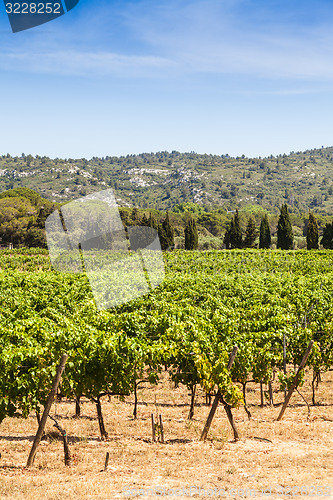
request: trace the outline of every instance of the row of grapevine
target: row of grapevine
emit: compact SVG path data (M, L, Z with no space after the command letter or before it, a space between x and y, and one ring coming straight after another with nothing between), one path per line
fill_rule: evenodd
M162 370L166 367L174 383L187 385L192 395L191 415L196 387L201 386L208 394L220 390L226 402L234 407L244 403L245 387L249 380L268 383L277 371L282 385L289 384L294 372L283 374L283 337L287 343L287 365L297 367L310 340L316 341L308 362L314 374L328 370L333 364L333 289L332 255L330 251L294 252L244 250L240 251L178 252L165 253L166 278L163 284L149 295L113 309L99 312L96 307L85 275L62 274L51 270L45 252L34 255L4 253L0 255L0 362L0 421L16 413L26 418L31 411L39 412L49 393L57 364L64 351L69 356L60 391L69 398L87 397L97 405L101 435L107 437L102 415L101 398L107 394L127 395L136 394L141 381L156 383ZM231 370L227 369L229 354L236 344L239 349ZM14 256L17 269L5 267ZM29 266L35 264L34 270L24 267L27 258L31 259Z

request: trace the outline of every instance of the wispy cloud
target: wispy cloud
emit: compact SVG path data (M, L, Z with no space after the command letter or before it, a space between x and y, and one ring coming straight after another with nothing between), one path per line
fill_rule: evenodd
M39 51L9 51L1 56L0 65L3 69L14 71L19 71L49 74L83 76L92 76L117 75L123 77L136 75L146 77L160 70L171 69L175 64L174 62L165 58L152 56L134 56L105 52L96 52L80 51L72 49L67 51L58 51L60 50L37 52Z
M164 9L156 9L153 15L142 14L139 18L138 6L133 13L133 29L153 47L177 62L185 71L222 74L240 74L264 78L333 81L333 37L332 33L333 7L328 10L328 16L320 18L311 24L307 23L297 22L297 16L279 16L269 7L257 10L257 17L252 10L251 15L242 12L242 7L247 3L240 1L218 2L214 0L191 2L181 2L181 7L176 8L176 2L168 2Z
M124 2L117 5L116 15L118 39L110 37L106 33L93 43L91 32L109 24L112 10L111 4L99 2L102 7L92 20L82 16L76 22L76 29L88 34L78 44L78 38L69 33L62 33L63 38L41 37L32 38L23 53L21 46L3 48L0 57L0 69L72 75L112 75L124 77L161 78L159 77L199 74L234 75L280 82L287 81L328 84L333 83L333 37L331 23L333 16L333 7L324 10L328 15L317 18L313 23L298 22L297 11L289 11L279 15L265 2L255 2L240 0L168 0L141 0L136 2ZM90 21L94 23L89 33L88 25ZM319 2L319 6L326 2Z

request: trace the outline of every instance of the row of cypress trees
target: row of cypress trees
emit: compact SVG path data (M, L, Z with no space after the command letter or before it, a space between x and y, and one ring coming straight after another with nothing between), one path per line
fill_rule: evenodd
M150 212L149 218L144 217L141 222L141 224L151 227L157 230L159 237L162 250L168 250L173 249L175 245L174 234L174 230L170 221L169 213L167 210L165 218L161 224L157 224L157 223ZM185 228L185 250L194 250L198 249L198 233L195 219L193 218L191 214L188 214L186 221Z
M252 216L248 218L244 240L243 237L238 210L237 210L228 225L226 231L224 238L224 243L227 249L234 248L253 248L257 235L256 223ZM277 248L285 250L293 249L294 240L293 231L287 204L283 204L281 208L277 228ZM172 249L175 245L174 236L174 231L167 211L166 216L162 224L157 224L152 214L142 223L158 230L162 250ZM192 215L188 213L185 226L185 250L196 250L198 247L198 234L196 222ZM314 216L310 211L307 232L307 249L319 249L319 233L318 224ZM261 221L259 232L259 248L266 249L270 248L271 244L271 232L267 214L265 214ZM333 223L327 223L324 229L321 244L326 248L333 249Z
M175 245L174 234L174 230L170 221L169 213L167 210L165 218L161 224L157 224L151 213L148 220L147 218L142 221L142 224L153 228L157 230L159 237L162 250L169 250L173 249ZM185 228L185 250L194 250L198 249L198 233L195 219L189 214L186 221Z
M234 215L228 225L225 234L224 239L224 243L227 249L238 248L252 248L256 239L257 235L256 225L254 219L251 215L248 220L244 240L243 239L242 231L240 225L240 220L238 211L237 209ZM270 231L268 231L268 234L270 238Z
M244 241L242 239L239 217L237 210L227 230L224 241L226 248L233 248L252 247L256 238L256 233L255 222L251 216L248 221ZM285 250L293 249L294 240L293 231L287 204L281 206L277 229L277 248ZM317 221L313 213L309 212L309 220L307 230L307 250L319 249L319 230ZM266 213L261 221L259 233L259 248L268 249L271 245L271 233L267 215ZM333 249L333 223L327 223L324 229L321 243L324 248Z

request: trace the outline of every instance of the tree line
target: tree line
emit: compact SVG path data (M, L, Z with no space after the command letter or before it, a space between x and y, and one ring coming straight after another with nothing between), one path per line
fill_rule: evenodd
M258 235L254 218L251 215L248 220L244 237L243 238L238 210L236 210L228 226L224 236L224 244L227 249L238 248L254 248L256 239ZM315 249L319 249L319 243L326 249L333 249L333 223L327 223L324 228L321 240L319 241L319 230L317 221L313 213L309 211L309 220L307 228L306 241L308 250ZM278 249L287 250L293 249L294 243L294 238L293 231L287 204L283 204L280 211L277 228L277 243L276 245ZM271 232L267 214L265 214L261 221L259 232L259 248L264 249L269 249L272 243Z
M259 249L267 249L271 248L272 242L272 236L267 214L265 214L260 223L259 231L257 229L255 220L253 216L248 217L245 234L242 232L239 214L237 209L232 218L227 225L223 240L224 245L226 249L255 248L257 238L259 233ZM317 221L313 213L309 211L309 220L307 228L306 241L308 250L315 249L319 249L319 243L326 249L333 249L333 223L327 223L323 230L323 234L320 241L319 234L319 230ZM281 208L277 226L277 241L276 248L284 250L291 250L294 246L294 236L287 204L283 204ZM174 238L174 230L170 221L168 211L162 224L151 226L158 229L162 250L173 249L175 245ZM187 214L184 233L185 235L185 250L194 250L198 249L198 231L195 219L191 214ZM151 213L150 218L146 224L143 219L143 225L151 225Z
M214 244L214 248L238 249L243 248L272 248L272 236L276 234L276 248L289 250L295 247L293 228L288 210L287 204L282 205L278 219L275 219L273 232L268 219L268 214L263 215L259 224L260 218L255 219L252 214L246 219L246 228L242 222L237 208L229 220L226 211L206 212L202 206L195 204L195 212L191 203L186 205L182 214L175 211L163 213L152 209L146 210L135 208L119 207L120 215L125 227L136 225L150 226L158 232L162 250L171 250L179 246L187 250L197 250L201 239L200 248L205 248L203 242L206 234ZM46 248L45 227L45 221L49 214L62 206L42 198L38 193L26 188L19 188L0 193L0 243L3 247L11 244L15 247L35 247ZM333 221L318 219L310 212L303 231L308 249L318 249L320 244L326 249L333 249ZM322 237L318 235L321 227Z

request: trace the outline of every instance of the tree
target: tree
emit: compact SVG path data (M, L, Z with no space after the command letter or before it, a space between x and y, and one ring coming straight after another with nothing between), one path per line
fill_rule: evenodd
M131 218L133 225L135 225L139 224L140 220L140 217L139 212L137 207L134 207L132 210Z
M169 215L168 211L167 210L166 215L166 216L162 224L160 226L159 224L158 232L160 240L162 250L166 250L174 248L175 244L174 239L174 231L172 226L170 222Z
M277 247L284 250L288 250L293 248L293 236L292 227L288 210L287 204L283 204L281 208L278 222L277 233Z
M261 221L260 228L259 244L259 248L269 249L271 245L271 237L270 228L267 215L266 213L265 215Z
M228 223L224 237L223 242L226 248L226 249L230 249L230 223Z
M240 248L242 247L242 233L241 231L238 211L237 209L235 214L227 225L227 226L224 238L224 243L227 249Z
M242 246L242 233L240 225L240 221L238 211L237 209L236 212L231 221L230 228L230 240L231 248L241 248Z
M186 221L185 230L185 250L197 250L198 246L198 233L196 223L194 218L190 215L189 216Z
M318 225L316 219L312 213L313 212L309 212L309 220L306 239L307 239L307 248L308 250L313 249L318 249L319 247L319 238Z
M321 243L325 249L333 249L333 223L327 223L324 229L323 234L321 241Z
M249 248L253 248L255 240L257 236L257 233L256 226L254 218L251 215L248 220L246 230L244 242L244 247Z
M152 228L157 230L158 229L158 225L155 218L150 211L149 217L148 226Z

